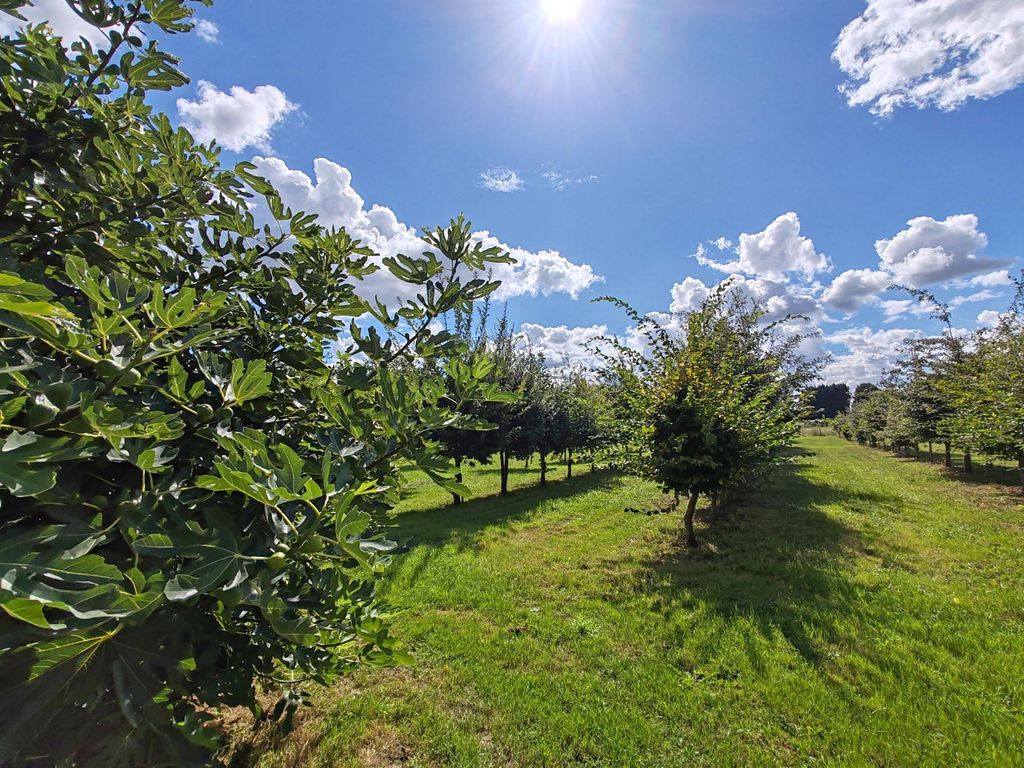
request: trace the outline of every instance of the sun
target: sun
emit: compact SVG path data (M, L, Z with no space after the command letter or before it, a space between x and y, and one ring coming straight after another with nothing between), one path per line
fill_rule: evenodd
M539 0L542 10L549 21L560 23L566 23L575 20L579 15L583 4L583 0Z

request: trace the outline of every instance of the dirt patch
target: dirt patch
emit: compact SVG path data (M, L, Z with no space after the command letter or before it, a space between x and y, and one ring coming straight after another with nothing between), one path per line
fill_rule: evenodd
M413 748L402 741L401 736L397 730L390 726L384 725L376 725L365 735L359 747L358 754L361 763L368 768L402 768L417 754Z

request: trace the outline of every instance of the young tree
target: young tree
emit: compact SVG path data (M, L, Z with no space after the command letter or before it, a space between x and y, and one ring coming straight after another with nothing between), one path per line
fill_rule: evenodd
M921 303L929 307L932 315L943 325L943 334L917 346L919 350L927 352L928 365L935 387L928 393L936 398L932 406L937 415L936 432L943 439L945 454L945 467L952 467L951 448L954 443L963 449L964 472L972 471L972 457L971 448L974 441L969 430L969 422L962 421L955 402L957 397L956 389L968 374L969 357L967 340L959 335L953 327L949 307L939 301L927 291L903 286L893 286L909 293Z
M494 425L486 421L483 415L486 407L495 408L500 403L513 400L500 392L494 379L495 363L490 354L488 342L488 322L490 303L485 298L476 312L454 311L444 318L446 328L464 343L453 356L445 360L437 360L435 366L444 377L449 391L449 401L454 404L458 384L469 372L479 380L488 382L488 406L476 401L465 403L462 407L463 423L440 430L437 435L445 454L453 461L455 468L454 481L460 487L463 482L462 464L465 460L488 463L499 448L500 436ZM453 505L460 505L464 500L465 488L458 487L452 490Z
M941 385L946 368L945 343L943 339L928 338L909 342L903 358L897 361L892 374L899 387L901 395L915 428L917 442L928 443L930 456L932 443L939 442L943 444L945 452L945 463L947 467L951 466L951 443L952 437L947 428L952 406Z
M619 379L629 376L623 370L628 362L639 391L633 396L642 405L644 450L638 468L677 496L689 497L684 519L688 545L697 545L692 521L700 495L709 495L715 507L722 491L751 480L773 464L798 433L803 409L799 398L816 371L817 361L808 361L797 352L802 336L784 333L783 322L764 323L765 311L756 301L729 291L727 284L711 294L699 309L679 319L683 330L678 336L617 300L611 300L625 309L648 344L646 356L617 343Z
M341 231L325 230L311 216L286 210L274 190L245 163L225 171L215 147L203 146L148 105L145 94L187 82L158 41L192 26L187 0L92 0L70 2L79 17L107 35L101 46L78 40L68 50L45 26L27 27L0 42L0 346L0 748L4 763L116 766L203 764L216 741L207 727L211 708L245 704L257 713L256 683L285 688L284 709L294 708L302 681L324 682L359 665L391 664L403 657L378 610L373 585L393 546L382 536L382 516L395 499L396 463L418 466L444 485L452 481L429 436L461 420L445 406L475 399L484 389L471 370L459 373L453 385L404 360L451 356L460 340L430 329L436 318L490 294L498 284L473 277L507 256L475 244L464 221L424 234L424 255L383 260ZM383 268L418 297L394 312L358 292L362 278ZM359 352L326 363L326 352L346 326ZM254 195L264 202L273 224L259 227L248 206ZM351 319L370 312L374 326L362 331ZM0 9L11 14L25 3L7 0Z
M849 420L851 435L856 442L869 445L875 447L881 438L885 425L886 407L884 390L873 384L862 384L857 387L853 403L849 412Z
M540 374L535 392L541 417L540 430L535 434L534 445L539 456L540 468L540 486L547 485L547 458L549 454L563 452L570 442L569 397L561 382L554 380L550 373L545 370Z
M955 376L944 382L942 387L952 403L952 413L947 419L948 424L967 448L1016 461L1021 473L1021 483L1024 490L1024 273L1017 281L1017 294L1009 310L1002 315L997 326L990 331L979 333L974 340L973 349L965 350Z
M567 422L566 438L563 445L566 456L566 466L567 478L572 479L574 452L588 451L592 454L598 450L601 437L598 421L598 404L602 399L599 389L586 378L581 371L571 370L562 378L561 389L564 398Z
M477 412L480 418L495 427L493 447L499 458L500 490L502 496L509 494L508 484L510 460L514 458L525 459L534 453L543 433L542 395L546 384L546 373L541 359L530 351L522 348L507 319L503 317L489 336L486 353L493 366L487 379L505 395L500 400L484 404Z

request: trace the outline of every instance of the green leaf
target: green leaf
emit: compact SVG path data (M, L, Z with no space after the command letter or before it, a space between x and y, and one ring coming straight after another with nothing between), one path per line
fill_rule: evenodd
M15 496L28 497L40 494L54 487L56 480L56 466L51 465L67 460L88 456L96 451L87 447L79 447L67 437L51 438L42 437L33 432L9 434L0 445L0 487L6 488Z
M29 677L30 681L50 672L71 666L72 672L82 668L105 642L115 637L120 629L104 630L98 629L76 632L33 646L34 662Z
M12 598L0 603L0 607L9 615L14 618L40 628L49 630L53 629L43 613L43 604L37 601L23 598Z
M235 359L232 364L230 383L224 397L226 403L230 404L234 403L238 404L264 396L270 392L270 386L273 377L266 369L267 365L265 360L257 360L246 365L241 360Z

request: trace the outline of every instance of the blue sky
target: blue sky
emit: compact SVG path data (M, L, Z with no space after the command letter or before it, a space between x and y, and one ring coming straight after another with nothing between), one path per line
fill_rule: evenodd
M534 260L509 277L508 314L555 363L581 359L580 342L601 328L623 334L625 318L592 297L611 292L645 311L684 309L712 285L737 271L744 286L781 308L805 311L823 336L814 349L836 356L827 376L849 381L875 377L907 334L935 328L882 288L898 278L957 301L956 324L971 329L1006 307L1012 290L998 271L1020 269L1024 175L1024 12L1017 0L574 0L491 0L381 0L377 2L223 0L199 12L205 31L167 41L195 83L159 103L200 135L237 148L224 158L272 157L267 173L277 182L298 171L314 178L314 158L324 158L349 170L352 179L331 168L332 189L297 186L295 203L334 212L343 224L359 196L365 212L378 203L409 227L433 226L462 211L482 230ZM511 192L488 189L482 174L505 181ZM733 267L715 270L694 257L700 246L709 260ZM902 44L893 44L891 33L911 32ZM964 42L950 49L951 31Z

